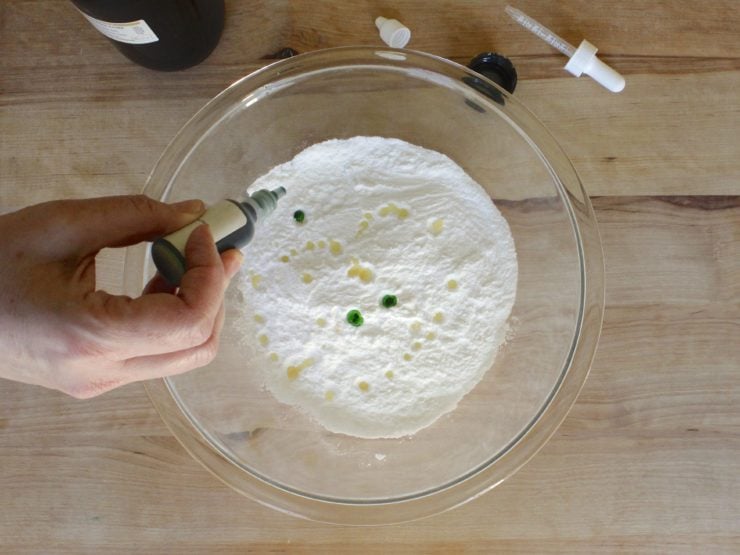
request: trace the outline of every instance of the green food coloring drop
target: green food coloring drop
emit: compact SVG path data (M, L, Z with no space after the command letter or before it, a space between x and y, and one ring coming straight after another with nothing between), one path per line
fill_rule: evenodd
M381 300L382 307L389 308L396 306L398 301L396 296L394 295L384 295Z
M347 314L347 322L355 327L359 327L364 323L364 319L362 315L359 310L352 309Z
M297 210L293 213L293 217L296 222L301 223L303 222L305 218L305 214L303 210Z

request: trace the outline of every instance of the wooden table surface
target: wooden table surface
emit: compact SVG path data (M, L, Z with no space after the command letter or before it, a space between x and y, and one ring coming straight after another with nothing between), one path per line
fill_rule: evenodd
M599 46L604 58L627 77L626 90L618 96L563 72L564 58L506 18L503 2L478 0L329 2L313 0L227 1L227 23L221 44L205 64L173 74L151 72L128 62L65 1L4 0L0 5L0 210L7 211L49 199L139 192L154 162L171 137L199 107L233 81L266 63L261 58L287 45L299 51L350 44L380 44L371 20L381 13L402 19L413 31L410 47L465 62L480 51L495 49L512 57L521 78L516 95L545 122L574 162L593 200L601 230L606 262L606 311L602 337L588 382L568 418L546 447L514 477L483 497L453 511L415 523L372 529L339 527L298 520L263 507L229 490L189 457L161 422L139 383L88 401L76 401L58 393L0 379L0 553L228 552L245 553L447 553L740 552L740 94L740 3L735 0L688 1L522 0L516 5L577 44L584 36ZM122 253L108 250L101 255L100 286L116 293L121 289Z

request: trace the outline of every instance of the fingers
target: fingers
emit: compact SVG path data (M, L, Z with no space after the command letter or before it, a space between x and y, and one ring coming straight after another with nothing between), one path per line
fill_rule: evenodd
M206 312L214 316L223 295L227 282L224 266L216 249L209 227L205 225L201 225L194 230L189 238L185 248L186 271L181 281L178 296L193 310Z
M242 253L236 249L232 249L221 254L221 259L227 279L231 280L238 271L244 259ZM177 287L170 284L162 275L157 272L148 283L144 289L142 294L165 293L176 293Z
M147 284L142 293L144 295L159 293L165 293L174 294L177 288L169 283L162 275L157 272Z
M194 220L204 212L205 205L199 200L186 201L175 204L168 204L153 200L143 195L107 197L81 200L56 201L28 209L45 210L49 212L50 225L54 227L54 233L46 236L44 246L58 258L74 255L83 256L95 253L105 247L115 247L126 246L147 240L151 240L181 228Z
M108 345L119 361L138 356L160 355L182 351L201 346L211 338L223 300L224 293L230 278L238 269L242 255L236 251L228 251L219 256L208 227L204 225L197 228L192 234L186 246L186 270L179 291L174 295L160 279L155 276L148 286L145 294L135 299L98 292L90 296L91 310L97 317L99 330L107 335Z
M230 280L234 277L239 270L244 260L243 254L239 250L233 249L221 253L221 257L227 279Z
M224 308L222 304L217 315L213 332L206 342L201 345L180 351L166 354L135 357L118 363L114 373L105 378L101 378L99 367L78 377L70 383L63 383L57 388L78 399L88 399L129 383L178 374L203 366L211 362L218 352L219 337L223 327L224 319Z
M224 323L224 308L222 304L216 316L213 332L206 342L198 346L171 353L136 357L125 361L123 365L123 371L128 382L171 376L204 366L211 362L215 357L218 351L219 339Z

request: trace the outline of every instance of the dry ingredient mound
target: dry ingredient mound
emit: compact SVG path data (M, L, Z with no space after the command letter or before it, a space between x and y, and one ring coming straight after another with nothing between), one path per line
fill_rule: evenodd
M507 320L515 300L517 277L516 251L509 227L482 187L445 155L394 138L356 137L344 140L331 140L313 145L252 183L249 192L285 186L287 193L271 216L262 222L246 252L246 264L238 283L245 305L235 326L244 332L247 368L264 370L264 384L277 400L293 405L331 431L366 438L393 438L414 434L448 412L483 378L505 336ZM362 325L351 325L347 313L360 311ZM396 306L384 307L385 295L396 296Z

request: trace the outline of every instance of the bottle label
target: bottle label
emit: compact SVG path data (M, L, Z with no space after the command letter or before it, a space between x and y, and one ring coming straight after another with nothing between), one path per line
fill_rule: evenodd
M157 36L143 19L129 22L108 22L94 18L84 13L82 14L98 31L110 39L129 44L148 44L156 42L159 40Z

